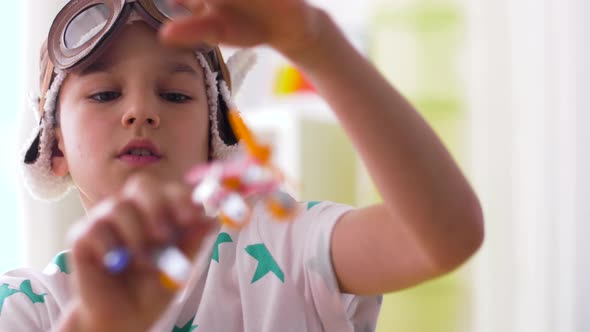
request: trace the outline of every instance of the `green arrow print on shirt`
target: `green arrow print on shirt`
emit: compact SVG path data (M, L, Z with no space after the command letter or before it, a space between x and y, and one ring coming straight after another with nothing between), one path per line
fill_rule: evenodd
M195 318L194 315L184 326L179 328L180 327L175 326L172 332L191 332L199 326L197 325L194 326L192 325Z
M264 244L256 244L248 246L245 250L249 254L258 261L258 265L252 280L251 283L252 284L256 282L270 272L273 272L284 284L284 274L268 250Z
M1 315L3 305L6 299L11 296L18 293L22 293L26 295L30 299L32 303L45 303L44 298L47 294L37 294L32 290L31 281L29 280L25 280L20 284L19 290L11 289L8 284L2 284L0 287L0 313Z
M233 241L230 235L224 232L223 232L219 234L215 243L214 248L212 255L212 259L219 263L219 248L220 244L233 242Z

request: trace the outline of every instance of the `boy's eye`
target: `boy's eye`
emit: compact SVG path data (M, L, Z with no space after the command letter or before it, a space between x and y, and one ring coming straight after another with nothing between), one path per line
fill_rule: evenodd
M186 95L179 93L164 93L160 94L160 96L167 101L175 103L185 103L192 100L192 98Z
M111 91L107 91L105 92L100 92L91 96L90 98L96 101L101 102L106 102L114 100L120 97L122 93Z

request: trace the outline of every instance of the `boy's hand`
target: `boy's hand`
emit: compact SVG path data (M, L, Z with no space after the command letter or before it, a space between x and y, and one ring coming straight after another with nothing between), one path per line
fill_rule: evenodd
M175 20L164 25L161 30L162 41L178 46L191 47L203 42L215 45L222 43L239 47L250 47L262 44L270 45L280 52L286 55L297 53L316 43L320 32L320 21L323 17L322 11L308 4L303 0L171 0L191 9L193 15L189 17Z
M71 255L76 290L70 313L64 317L63 330L90 331L147 331L159 318L175 295L173 291L164 287L160 281L159 271L153 266L149 257L150 251L174 241L182 251L190 257L194 256L204 238L217 224L215 220L205 216L203 209L194 205L191 201L191 193L188 187L174 184L165 184L152 178L142 176L132 178L124 187L120 195L105 201L93 208L75 230ZM126 271L118 275L110 274L103 266L103 256L117 246L124 246L131 251L132 260Z

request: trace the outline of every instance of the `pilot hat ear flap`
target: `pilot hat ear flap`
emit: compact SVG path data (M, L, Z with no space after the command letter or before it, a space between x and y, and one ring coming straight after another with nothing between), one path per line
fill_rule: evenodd
M206 70L206 78L208 89L208 98L210 105L210 114L211 128L210 143L211 159L225 159L237 151L238 147L238 140L233 131L229 122L228 115L230 109L237 109L233 97L241 87L246 75L256 61L256 54L251 50L240 50L230 57L227 66L224 62L220 51L217 47L213 56L207 57L212 61L211 67L217 69L218 73L214 73Z
M227 69L231 78L231 85L230 87L233 94L237 95L241 89L247 75L255 65L257 61L257 55L253 50L249 49L237 50L233 55L228 58L227 63Z
M44 98L33 98L32 107L40 119L38 127L34 128L30 138L26 141L21 153L21 167L25 185L33 197L43 200L52 201L57 201L67 194L74 186L73 181L70 175L59 177L54 174L52 168L52 158L56 152L56 143L55 136L57 97L67 73L59 71L55 73L52 65L49 61L42 70L43 79L41 90Z

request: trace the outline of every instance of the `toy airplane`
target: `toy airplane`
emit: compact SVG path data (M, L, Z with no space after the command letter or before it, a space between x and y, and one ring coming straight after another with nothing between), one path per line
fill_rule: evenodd
M255 196L263 200L270 215L276 220L282 221L291 219L296 213L297 204L290 196L279 189L284 179L281 173L270 161L271 155L270 147L258 143L243 121L236 110L230 110L229 115L230 124L236 135L244 144L245 152L229 160L215 162L202 166L198 166L189 172L186 179L189 183L196 185L193 195L193 200L203 205L207 211L211 211L216 214L222 223L234 228L241 228L249 222L251 215L251 208L248 203L248 198Z
M195 185L192 197L195 203L203 204L207 212L216 215L222 223L238 229L246 225L250 220L252 210L248 202L249 198L255 196L264 201L268 212L274 220L284 221L292 219L297 211L297 204L290 196L279 189L284 179L281 172L270 163L271 151L269 147L257 143L236 110L230 110L229 115L230 123L236 135L244 144L245 152L229 160L217 161L193 168L186 177L189 184ZM161 281L164 286L173 290L179 289L188 278L192 265L190 261L176 246L171 245L155 251L153 256L154 262L161 272ZM103 257L103 264L108 271L114 274L123 273L131 263L131 253L124 247L119 247L112 250Z

